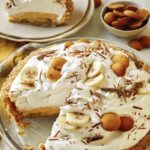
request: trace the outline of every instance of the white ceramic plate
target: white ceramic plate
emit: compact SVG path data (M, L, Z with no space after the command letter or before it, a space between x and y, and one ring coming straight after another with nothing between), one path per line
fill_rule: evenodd
M0 34L0 37L3 38L15 41L22 42L40 42L38 43L43 42L47 42L60 39L66 37L68 37L74 34L83 28L90 20L93 15L94 11L94 4L93 0L90 0L87 12L86 13L86 14L81 22L72 29L58 36L56 36L52 38L52 37L38 39L34 39L18 38L14 37L5 35L6 34Z
M8 36L11 36L21 38L38 39L50 37L53 37L61 34L66 32L76 26L83 18L84 17L88 7L89 1L90 0L86 0L82 1L82 6L81 4L81 0L73 0L74 4L74 9L73 16L72 16L70 21L68 25L57 27L51 27L47 28L45 27L41 27L29 25L14 23L10 22L7 20L7 16L4 10L4 4L5 0L0 0L0 17L2 21L0 21L0 33L4 34Z
M89 22L93 15L94 11L94 4L93 0L90 0L89 5L89 7L87 11L85 16L81 22L72 29L60 35L53 37L44 38L38 39L34 39L22 38L18 38L10 36L8 36L4 34L0 34L0 37L3 38L8 39L13 41L24 42L36 42L40 43L52 41L64 38L64 37L68 37L74 34L80 30Z

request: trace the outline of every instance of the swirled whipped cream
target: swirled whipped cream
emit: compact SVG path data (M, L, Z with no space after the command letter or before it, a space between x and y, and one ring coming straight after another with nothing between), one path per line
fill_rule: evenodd
M18 109L30 109L49 106L60 106L61 110L59 116L54 124L51 134L45 145L46 150L54 149L59 150L73 150L78 149L83 150L87 149L92 150L102 149L103 150L111 150L109 149L120 150L129 148L137 144L141 139L147 135L150 130L150 103L149 99L150 95L150 74L143 69L139 61L133 56L121 51L116 47L110 47L101 41L87 42L89 43L81 42L77 42L71 43L68 47L68 43L59 44L51 47L48 47L43 50L46 53L42 53L38 56L33 56L22 69L12 84L10 91L11 99L15 104ZM110 112L117 114L120 116L128 116L133 119L134 125L130 130L126 131L114 130L116 131L108 131L102 127L101 118L103 115ZM56 57L61 57L66 59L67 61L63 66L61 70L61 77L56 81L52 81L47 78L46 73L52 64L52 60ZM21 77L24 70L30 67L37 68L37 71L34 86L28 87L22 84ZM114 63L112 59L115 56L120 54L126 56L130 62L124 71L124 75L118 73L112 66Z
M61 107L61 111L59 116L54 124L52 129L51 136L47 139L46 146L46 150L54 148L57 150L73 150L77 149L83 150L87 149L92 150L98 150L96 149L105 150L121 150L129 148L137 144L150 130L150 112L149 108L150 106L149 97L150 95L146 95L139 97L137 101L133 103L128 103L120 106L120 100L115 96L112 100L112 96L108 96L104 97L102 96L100 91L95 92L91 92L91 90L86 88L77 88L72 91L72 94L69 99L71 103L63 107ZM134 120L134 125L132 129L128 131L124 132L120 131L113 131L111 132L103 129L100 121L101 116L107 112L111 112L119 114L121 116L131 116ZM75 119L79 118L80 120L76 127L76 124L73 124ZM114 98L117 104L119 105L113 104ZM68 121L73 122L70 126ZM86 117L90 118L87 122ZM72 125L77 128L69 127ZM73 116L76 115L76 118Z
M8 0L8 2L6 2L6 11L8 15L16 15L22 13L30 13L34 12L53 14L51 15L56 15L59 21L60 20L61 20L65 13L67 9L66 6L66 1L62 1L62 0L60 2L56 0L42 0L42 4L41 5L41 1L35 0Z
M77 48L77 50L81 49L84 51L83 47L87 44L83 43L79 43L72 45L68 50L67 48L64 52L65 46L64 44L57 45L51 48L52 47L44 49L50 51L51 54L47 53L45 53L45 57L41 60L40 56L34 56L30 59L28 61L25 65L21 70L13 82L10 88L10 93L11 101L15 102L15 104L18 110L30 110L36 108L54 106L61 106L66 103L65 102L66 98L70 95L71 91L75 86L77 82L84 82L86 78L86 73L88 70L91 63L97 58L95 54L88 57L83 57L81 58L73 55ZM51 64L52 58L56 58L54 57L62 57L66 59L67 61L64 65L61 71L61 78L55 82L47 78L46 75ZM29 68L32 70L37 70L37 71L34 84L30 83L27 83L32 81L30 77L28 81L24 81L26 77L26 73L24 76L24 72ZM93 45L87 45L87 47L91 47ZM56 51L51 53L52 50L56 50Z

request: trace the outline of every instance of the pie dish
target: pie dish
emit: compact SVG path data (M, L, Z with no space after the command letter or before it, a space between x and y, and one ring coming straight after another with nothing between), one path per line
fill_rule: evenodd
M52 26L63 25L68 23L73 11L73 4L72 0L58 0L60 1L54 0L43 0L42 3L40 1L34 0L28 0L24 1L16 0L8 0L7 2L6 0L5 8L8 18L9 21L14 22L21 23L25 23L40 26Z
M18 124L19 125L23 125L22 118L29 117L49 116L60 113L52 129L51 135L47 140L45 144L41 146L41 149L49 150L50 149L64 150L76 149L78 148L82 150L88 149L92 150L103 149L108 149L112 148L120 150L125 149L146 149L149 145L150 136L149 134L150 128L149 124L150 106L149 95L150 97L150 85L149 81L150 77L150 67L132 53L121 49L115 46L101 40L96 40L92 41L84 39L82 39L75 41L69 41L44 48L42 48L35 52L19 63L14 69L5 83L2 89L2 98L8 111ZM112 119L110 124L110 118ZM29 75L31 72L32 76Z

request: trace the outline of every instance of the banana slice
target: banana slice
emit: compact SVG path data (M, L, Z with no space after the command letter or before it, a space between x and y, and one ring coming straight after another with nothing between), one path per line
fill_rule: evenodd
M21 75L21 81L25 84L33 85L38 75L38 69L36 68L30 67L28 67L24 69Z
M68 130L74 130L78 127L72 125L66 120L66 116L59 116L57 120L57 121L61 128Z
M138 90L138 94L150 94L150 83L145 83L143 86L143 87Z
M93 78L89 79L85 82L85 85L91 87L96 88L100 87L100 85L104 78L104 75L103 74L99 74L99 75Z
M90 69L89 70L89 71L87 75L88 78L92 78L98 75L102 70L102 65L99 61L95 61L95 63L94 61Z
M75 126L78 127L82 127L86 124L87 124L90 118L88 118L90 117L81 113L67 113L66 116L66 121L70 123L70 124Z

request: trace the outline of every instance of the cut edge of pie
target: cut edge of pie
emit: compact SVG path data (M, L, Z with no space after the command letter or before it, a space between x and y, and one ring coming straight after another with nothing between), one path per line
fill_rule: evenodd
M41 12L34 12L30 11L28 12L24 12L13 14L8 14L8 20L11 22L19 23L28 24L39 26L47 27L52 26L57 26L64 25L68 23L72 15L73 11L73 4L72 0L66 0L66 11L63 15L59 21L57 20L58 16L57 15L53 13Z

